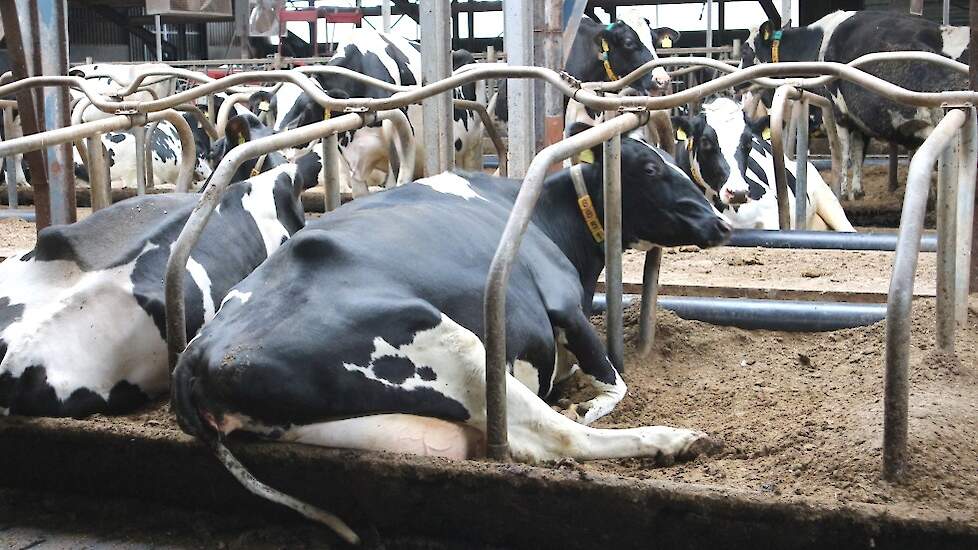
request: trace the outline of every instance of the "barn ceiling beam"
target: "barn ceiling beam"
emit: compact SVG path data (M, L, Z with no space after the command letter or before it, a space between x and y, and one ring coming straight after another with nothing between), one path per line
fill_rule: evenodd
M94 12L108 21L122 28L140 40L153 51L155 51L156 45L156 37L154 33L136 24L127 16L108 6L96 4L90 4L90 7ZM169 59L176 59L177 50L175 45L168 41L163 40L162 45L164 52Z

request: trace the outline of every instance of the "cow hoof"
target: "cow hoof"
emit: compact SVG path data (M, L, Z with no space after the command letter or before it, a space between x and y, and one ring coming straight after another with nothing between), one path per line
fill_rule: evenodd
M678 454L677 459L682 461L691 460L701 455L713 455L722 449L723 445L719 440L716 440L701 432L697 432L698 436L685 446Z
M568 407L558 410L562 415L574 421L579 423L583 421L583 416L578 409L577 405L572 405Z

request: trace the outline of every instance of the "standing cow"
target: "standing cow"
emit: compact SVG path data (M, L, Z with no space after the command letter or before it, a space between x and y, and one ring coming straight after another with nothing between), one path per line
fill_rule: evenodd
M421 80L421 65L419 45L400 36L357 28L345 43L340 44L329 65L346 69L401 86L418 85ZM374 175L378 172L392 178L389 172L394 146L393 132L378 125L357 129L340 136L341 179L359 195L370 185L378 183ZM325 116L324 108L300 91L296 85L284 84L273 97L262 91L253 97L252 105L260 106L265 102L274 113L276 131L291 129L321 121ZM462 169L479 169L481 165L483 128L481 118L476 114L463 109L455 109L453 115L453 133L456 164ZM392 92L343 76L327 74L315 76L321 87L334 98L387 98ZM418 105L411 105L406 110L415 137L416 158L423 159L425 152L423 133L422 108ZM454 90L452 95L457 99L475 100L475 84L470 84ZM463 50L453 53L453 67L457 68L475 62L471 54ZM422 176L423 162L416 164L416 176Z
M780 20L767 21L752 33L743 48L742 68L761 62L798 61L827 61L847 63L868 53L892 51L917 51L930 52L967 63L970 32L968 27L945 27L924 18L897 13L870 11L837 11L805 27L781 29ZM852 181L849 189L847 178L848 167L840 174L843 190L850 199L862 196L862 164L869 137L911 148L919 147L944 115L941 109L909 106L888 100L845 80L833 80L823 92L832 100L847 163L851 163ZM967 75L941 66L924 62L888 61L862 65L862 70L910 90L925 92L968 89Z
M674 117L673 122L682 139L677 146L677 163L705 193L731 222L735 228L756 229L780 229L776 194L773 151L770 142L762 136L769 123L767 116L756 122L748 122L741 105L728 98L719 98L703 105L701 114L691 117ZM807 164L807 198L808 202L806 226L811 229L829 229L837 231L854 231L837 199L812 163ZM794 225L795 179L796 164L786 159L789 211Z
M81 417L94 413L125 413L168 390L169 376L165 335L163 276L170 249L198 201L198 195L172 193L135 197L115 204L71 225L49 227L40 232L34 250L9 257L0 266L0 415L61 416ZM228 291L305 224L298 193L316 183L320 165L318 156L311 154L294 163L281 164L260 175L231 185L190 256L184 278L187 314L187 336L191 339L233 293ZM228 129L232 136L243 130L234 119Z

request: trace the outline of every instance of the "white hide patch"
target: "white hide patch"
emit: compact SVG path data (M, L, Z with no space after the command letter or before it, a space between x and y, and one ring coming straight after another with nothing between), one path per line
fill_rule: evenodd
M949 57L956 60L968 48L970 41L970 27L941 26L941 30L943 46L942 52Z
M211 293L211 281L204 267L191 257L188 260L186 269L196 285L200 290L202 294L202 304L203 318L205 323L213 319L216 312L214 302Z
M293 182L298 165L287 163L251 178L247 181L251 184L251 190L242 197L242 206L253 218L256 223L265 246L267 256L271 255L290 235L278 218L274 198L274 187L279 174L286 173Z
M822 31L823 34L818 56L817 61L824 61L825 57L825 53L831 38L837 27L855 14L855 11L842 11L840 10L827 15L808 26L809 29Z
M484 375L484 348L478 338L442 313L440 323L433 328L417 332L410 343L395 347L379 336L373 340L374 350L367 365L344 363L344 367L351 372L359 372L366 378L391 387L397 387L407 391L423 388L429 388L462 404L473 414L483 415L483 411L474 411L470 409L473 400L480 401L478 393L482 396L481 403L484 408L484 386L471 378L475 375ZM372 364L381 357L399 357L407 359L418 369L424 367L431 368L435 375L435 380L425 380L416 374L400 383L393 383L376 375ZM483 368L473 369L480 362Z
M232 289L224 298L221 303L222 308L226 302L232 299L238 299L243 304L247 303L252 295L252 292L242 292L236 289Z
M516 359L512 365L511 370L512 375L535 394L539 394L539 372L532 364L524 360Z
M450 172L444 172L444 173L418 180L416 183L427 186L438 192L442 193L455 195L467 200L477 198L485 201L487 200L472 189L470 182L459 176Z
M138 304L134 296L131 278L138 257L123 265L111 269L85 272L69 261L20 261L21 255L15 255L0 264L0 284L12 305L21 304L25 306L20 320L11 323L0 335L8 345L0 370L17 377L28 367L36 365L46 368L47 381L61 400L67 399L74 390L84 386L107 400L112 387L124 380L139 387L151 397L166 391L169 378L166 345L152 319ZM140 255L157 248L154 244L147 244Z

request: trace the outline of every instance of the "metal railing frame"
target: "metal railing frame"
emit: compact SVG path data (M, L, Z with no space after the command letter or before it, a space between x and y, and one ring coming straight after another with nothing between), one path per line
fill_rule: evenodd
M108 102L92 93L83 80L71 77L36 77L0 86L0 97L37 85L68 85L81 89L99 109L127 110L127 114L91 123L104 131L130 122L133 117L182 104L224 88L248 81L293 81L327 109L356 112L244 144L225 157L174 247L167 268L167 317L168 347L172 365L186 344L185 321L183 313L182 276L191 249L236 167L247 158L364 124L378 116L375 111L396 109L459 86L487 78L536 78L548 82L566 95L596 110L619 111L621 115L542 150L532 162L492 262L485 292L486 346L487 448L491 456L500 460L508 456L505 403L505 288L511 266L541 190L547 168L561 159L606 140L606 161L620 160L620 134L644 123L647 110L671 108L735 85L751 82L776 87L786 83L803 89L841 78L895 101L921 107L962 106L970 110L969 124L974 128L974 106L978 101L978 93L966 91L924 93L904 89L849 65L821 62L760 64L664 97L602 96L573 79L545 68L484 66L458 71L448 78L378 99L359 98L340 100L331 97L297 75L283 71L240 73L157 100ZM909 331L908 316L898 317L911 306L902 289L912 285L913 267L920 241L919 229L908 224L901 231L891 288L892 309L888 326L888 377L896 382L886 392L898 395L887 403L888 433L906 432L905 398L903 416L889 402L899 402L900 389L906 390L906 358L903 354L903 377L901 386L898 349L905 349L909 339L897 331L898 325ZM901 439L890 436L886 445L884 471L899 477ZM40 134L0 143L0 156L28 144L43 147L52 139ZM623 86L656 66L689 63L691 58L672 59L658 59L611 85ZM933 143L964 114L957 108L942 122L929 143ZM608 169L605 186L612 193L620 193L620 170ZM920 213L919 200L906 200L904 217L909 220ZM974 166L977 152L972 138L961 165ZM914 174L932 166L934 160L917 156ZM64 140L75 139L71 128L45 132ZM707 58L693 61L721 66L723 72L733 72L729 66ZM822 74L818 77L775 79L772 75ZM894 54L872 54L856 61L885 58ZM924 176L914 175L914 188L921 187ZM612 240L621 227L606 226ZM970 232L970 223L958 224L960 232ZM916 52L902 57L921 59L928 57ZM593 87L599 91L608 87L607 83ZM609 293L622 293L609 284ZM904 461L906 437L901 442ZM967 216L958 209L958 221ZM615 215L606 216L606 223L615 220ZM961 295L956 283L953 296Z

